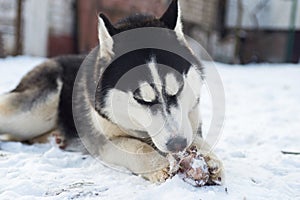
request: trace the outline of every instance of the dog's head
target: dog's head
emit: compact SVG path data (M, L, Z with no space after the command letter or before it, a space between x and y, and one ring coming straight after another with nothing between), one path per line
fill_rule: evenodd
M188 47L183 34L180 13L180 8L177 0L173 0L170 6L160 19L152 16L138 15L131 17L125 19L113 26L105 16L101 14L99 18L99 39L100 45L99 49L100 57L109 60L114 58L114 49L123 44L114 42L113 36L126 30L145 27L158 27L171 30L173 34L166 33L166 37L174 37L174 43L192 59L187 60L179 55L165 50L146 48L132 51L123 55L117 59L111 62L102 75L97 88L96 99L96 109L99 114L116 124L133 137L149 141L157 147L161 152L175 152L183 150L191 144L195 135L199 130L200 119L199 114L199 106L201 86L202 86L201 67L199 61L194 57L192 52Z

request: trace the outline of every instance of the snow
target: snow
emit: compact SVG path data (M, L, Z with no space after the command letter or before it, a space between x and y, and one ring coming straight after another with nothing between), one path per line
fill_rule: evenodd
M226 182L224 186L209 186L196 188L183 181L177 176L160 185L151 184L139 177L119 172L104 166L88 155L60 150L53 143L28 145L15 142L0 142L0 199L131 199L260 199L300 199L300 156L282 154L281 150L300 152L300 65L280 64L266 64L241 66L233 65L217 64L217 68L222 78L226 95L226 119L222 136L215 149L216 154L223 160L225 168ZM0 59L0 94L14 88L22 76L34 66L45 59L23 56L14 58ZM205 127L208 127L211 105L209 103L209 96L204 92L203 114Z

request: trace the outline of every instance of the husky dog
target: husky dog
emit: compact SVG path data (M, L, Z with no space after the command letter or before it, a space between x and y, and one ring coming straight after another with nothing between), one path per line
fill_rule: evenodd
M72 141L76 141L79 132L96 138L84 143L95 147L102 161L127 168L135 174L138 174L153 182L163 182L168 178L170 165L167 154L180 152L191 146L195 146L209 158L208 164L211 184L223 181L223 171L222 164L203 140L201 133L201 122L199 114L199 105L203 74L201 65L186 43L182 29L179 1L173 0L165 13L159 19L153 16L139 14L124 19L113 26L105 15L99 14L99 46L94 49L91 57L88 62L96 67L93 76L84 76L76 77L86 56L66 56L50 59L38 66L26 75L15 89L8 93L0 96L0 134L8 134L12 140L25 141L33 139L53 130L58 130L65 140L64 144L71 145ZM193 60L191 64L182 58L167 51L155 49L143 49L131 52L109 64L105 71L101 70L103 65L113 60L115 55L115 49L122 45L122 41L115 41L113 36L122 32L145 27L153 27L167 29L173 33L167 37L175 37L173 44L184 50ZM119 78L139 64L142 68L142 73L132 79L127 87L116 86ZM97 82L94 104L90 102L88 84ZM177 72L162 70L161 64L165 65ZM74 90L75 79L79 80L79 87ZM82 115L81 119L75 119L74 115ZM80 135L85 141L85 136ZM137 152L139 156L134 156Z

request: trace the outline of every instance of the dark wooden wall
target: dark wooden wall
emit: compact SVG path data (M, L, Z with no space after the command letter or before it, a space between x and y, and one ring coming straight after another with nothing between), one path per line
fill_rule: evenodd
M97 29L98 19L97 14L101 12L105 13L114 23L125 16L139 12L153 14L159 17L167 7L169 2L169 0L114 0L78 0L78 17L77 21L78 33L78 49L80 53L86 53L90 51L94 47L98 44Z

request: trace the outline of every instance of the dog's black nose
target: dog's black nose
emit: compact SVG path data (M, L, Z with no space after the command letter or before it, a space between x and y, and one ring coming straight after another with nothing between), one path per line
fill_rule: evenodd
M174 137L176 138L171 138L166 144L168 150L172 152L178 152L184 150L187 146L187 140L185 138L179 137Z

